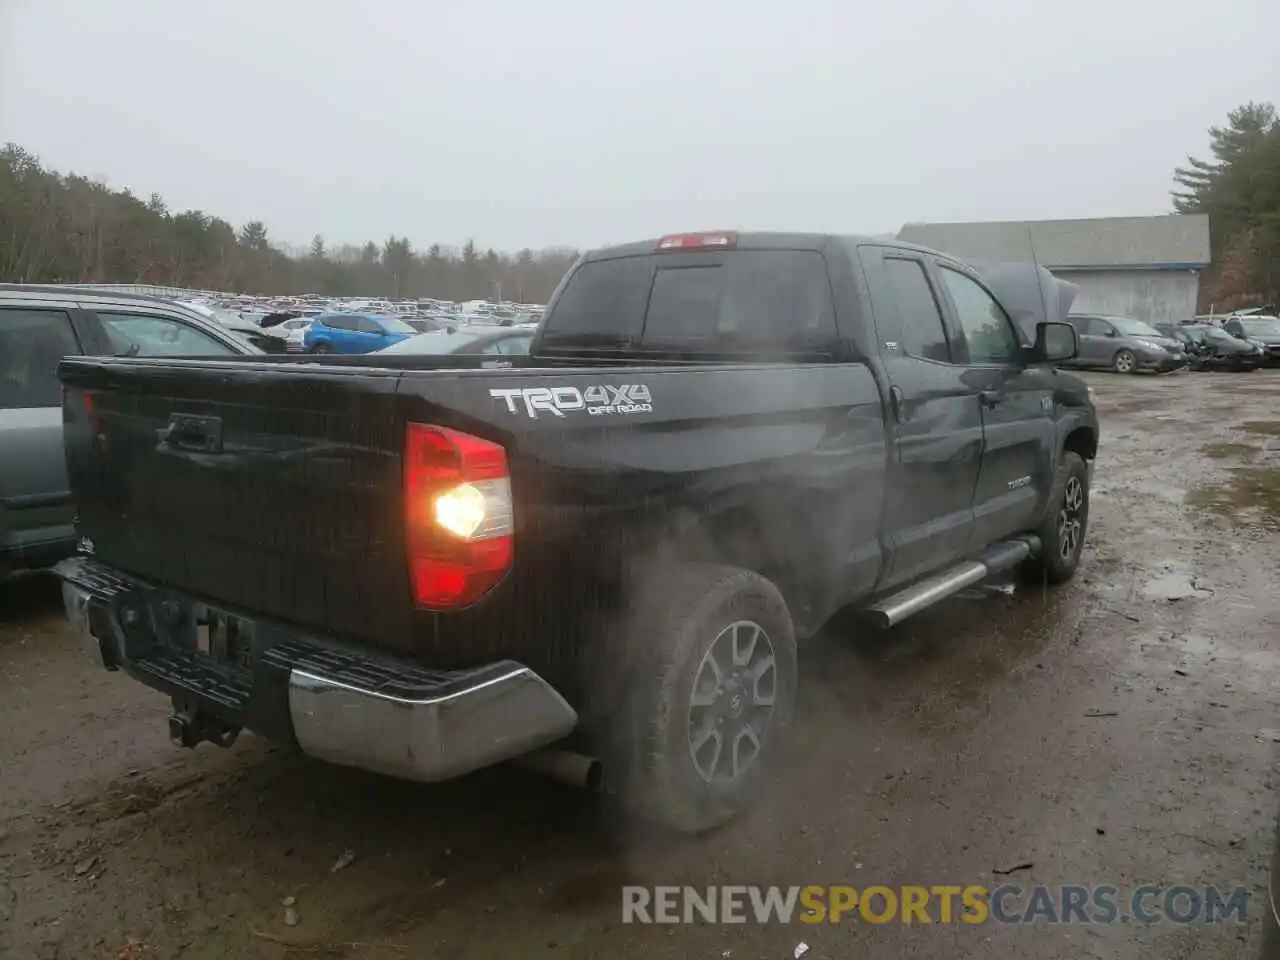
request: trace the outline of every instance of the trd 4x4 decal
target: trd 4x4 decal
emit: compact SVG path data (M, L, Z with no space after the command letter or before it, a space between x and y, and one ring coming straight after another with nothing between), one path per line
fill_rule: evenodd
M530 419L537 419L540 412L563 418L567 412L584 410L592 416L619 414L647 413L652 411L651 395L648 386L641 384L625 384L621 385L597 384L581 390L574 386L489 389L490 396L505 403L509 413L518 414L522 409Z

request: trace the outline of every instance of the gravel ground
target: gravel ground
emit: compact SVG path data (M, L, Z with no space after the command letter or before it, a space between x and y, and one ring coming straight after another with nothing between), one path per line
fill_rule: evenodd
M1274 819L1275 697L1279 668L1280 373L1240 375L1091 376L1104 422L1085 563L1075 582L1059 590L982 591L944 603L878 638L828 631L802 649L801 703L788 757L761 806L742 822L700 840L679 840L604 817L591 796L506 768L431 788L329 767L243 737L234 748L182 751L167 742L167 700L96 664L94 652L67 629L55 585L37 577L5 586L0 601L0 957L26 958L549 957L787 958L803 940L810 958L1229 958L1254 956ZM1007 880L1022 884L1207 884L1250 888L1249 924L1136 925L778 924L647 926L621 923L622 884L978 884L992 888Z

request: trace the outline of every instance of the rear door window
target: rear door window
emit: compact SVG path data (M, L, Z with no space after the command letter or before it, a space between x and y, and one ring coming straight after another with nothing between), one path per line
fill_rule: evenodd
M916 258L885 257L883 261L896 306L898 319L897 329L889 332L890 336L895 333L899 339L897 350L906 355L942 363L952 363L952 357L940 308L922 262ZM895 353L888 336L882 334L883 346L889 353ZM878 315L876 321L878 330L882 322Z
M57 310L0 308L0 409L18 409L61 406L63 389L55 371L62 357L81 354L81 350L68 314Z
M647 255L584 263L577 269L543 325L547 343L640 343L645 346L729 350L775 347L801 349L830 347L836 337L835 317L824 258L816 251L772 250L737 250L714 254L678 255Z

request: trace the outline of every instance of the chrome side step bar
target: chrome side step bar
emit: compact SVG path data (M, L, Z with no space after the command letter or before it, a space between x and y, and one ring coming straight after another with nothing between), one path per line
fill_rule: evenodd
M918 582L868 607L865 612L873 623L882 628L890 627L943 599L981 582L990 576L1013 567L1040 549L1039 539L1031 535L997 543L976 559L964 561L941 573Z

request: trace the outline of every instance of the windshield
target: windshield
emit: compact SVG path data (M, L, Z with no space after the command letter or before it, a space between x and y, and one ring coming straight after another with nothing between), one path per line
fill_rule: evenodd
M1239 322L1245 334L1251 336L1280 336L1280 319L1269 318L1263 319L1240 320Z
M1129 336L1150 337L1162 337L1163 335L1153 327L1141 321L1125 318L1111 318L1112 324L1122 333Z
M222 308L216 308L211 311L214 320L225 325L236 326L244 326L245 322L241 318L238 312Z
M388 332L412 335L416 335L417 331L412 326L397 318L385 316L380 316L373 319Z

